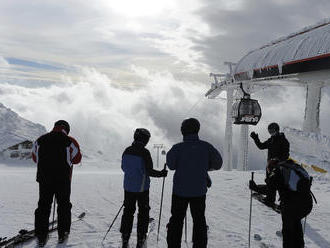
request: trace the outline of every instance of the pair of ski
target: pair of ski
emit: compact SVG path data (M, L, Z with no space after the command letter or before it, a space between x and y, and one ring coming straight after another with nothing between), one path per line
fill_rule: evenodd
M19 231L18 234L13 237L8 239L6 238L1 239L0 242L0 247L9 248L13 248L18 245L33 239L36 238L34 229L29 231L24 229L23 229ZM49 223L49 233L54 231L57 230L57 220L56 220ZM73 221L71 222L73 223L83 219L86 213L84 212L83 212Z
M275 203L270 203L266 201L266 197L263 195L257 192L253 192L252 195L252 197L260 202L266 206L270 208L277 213L281 213L280 205Z

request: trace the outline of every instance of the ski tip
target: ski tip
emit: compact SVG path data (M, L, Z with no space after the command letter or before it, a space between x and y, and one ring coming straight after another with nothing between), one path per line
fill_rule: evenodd
M77 217L80 219L82 219L86 214L87 213L83 212Z

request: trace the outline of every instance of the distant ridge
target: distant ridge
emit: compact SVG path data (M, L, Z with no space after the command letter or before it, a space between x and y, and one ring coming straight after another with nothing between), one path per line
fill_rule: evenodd
M10 109L6 107L0 102L0 151L1 151L11 146L24 141L27 140L33 141L41 135L47 132L45 127L39 124L34 123L21 117L16 113Z

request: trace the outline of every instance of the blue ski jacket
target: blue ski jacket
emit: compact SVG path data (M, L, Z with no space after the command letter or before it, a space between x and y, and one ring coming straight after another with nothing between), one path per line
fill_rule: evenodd
M175 171L173 179L173 194L183 197L199 197L205 195L207 191L207 185L208 171L215 170L219 170L222 166L223 161L219 151L214 148L210 143L200 140L197 134L191 134L183 137L183 142L174 145L167 154L166 161L168 168Z
M143 144L135 140L132 145L126 148L122 156L122 162L121 167L124 172L124 190L128 192L143 192L149 190L150 186L150 177L162 177L161 171L153 170L153 164L151 156L149 150L146 149Z

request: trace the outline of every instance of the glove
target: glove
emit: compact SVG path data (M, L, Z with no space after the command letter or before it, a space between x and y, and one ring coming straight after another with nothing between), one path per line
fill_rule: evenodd
M251 132L250 137L254 140L258 139L258 134L254 132Z
M160 171L161 177L167 177L168 171L165 169L164 169Z
M254 181L252 180L249 181L249 186L250 190L255 191L257 191L258 187Z

